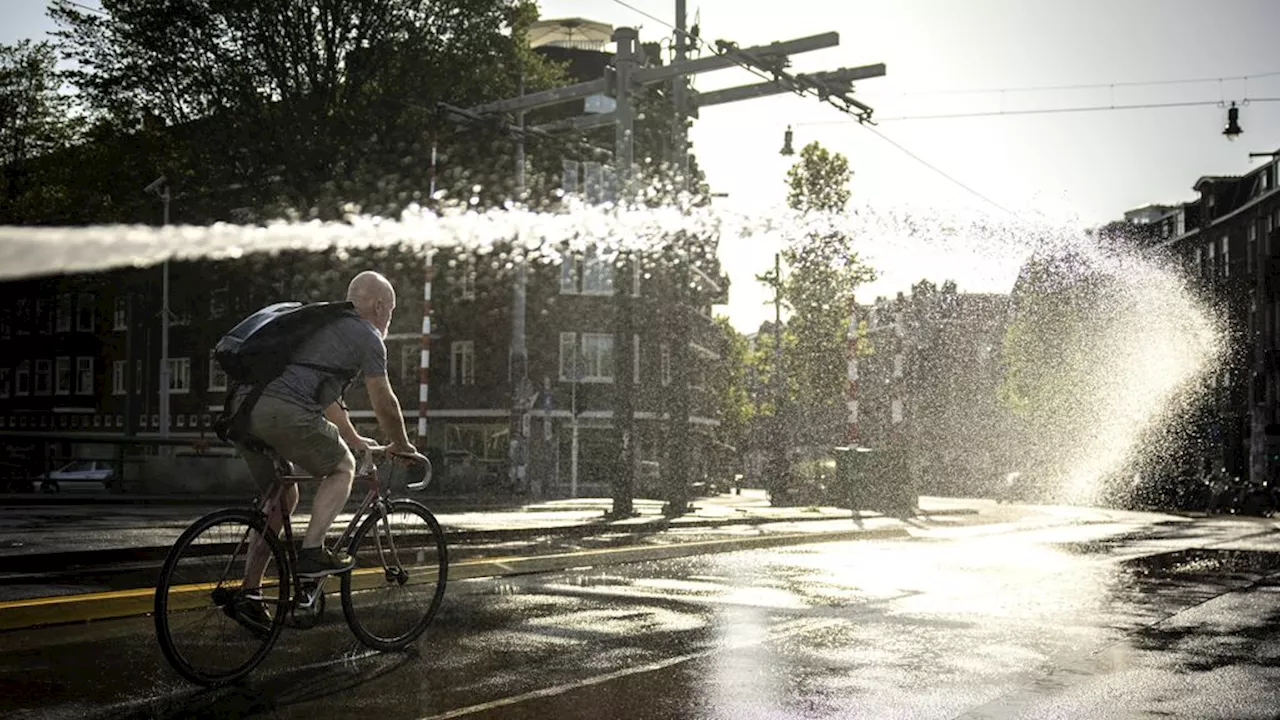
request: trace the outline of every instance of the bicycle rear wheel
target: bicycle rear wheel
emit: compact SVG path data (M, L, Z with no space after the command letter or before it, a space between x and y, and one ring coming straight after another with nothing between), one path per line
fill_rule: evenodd
M426 507L412 500L397 500L392 502L385 519L376 510L363 522L353 538L348 551L356 562L355 570L342 576L342 601L344 613L353 632L362 643L376 650L385 651L401 649L419 637L437 612L445 591L448 570L447 549L443 533L436 519Z
M156 585L154 616L157 638L164 656L178 673L192 682L207 686L226 684L242 678L261 662L280 634L287 611L289 588L286 556L283 544L273 535L265 534L266 520L254 510L230 509L215 512L196 521L176 542L165 561ZM266 541L256 543L266 558L266 572L261 589L264 608L270 617L268 627L250 628L237 621L231 609L239 594L253 537Z

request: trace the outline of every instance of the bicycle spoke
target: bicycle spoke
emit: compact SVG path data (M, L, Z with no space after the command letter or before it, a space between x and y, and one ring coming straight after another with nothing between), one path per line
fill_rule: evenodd
M284 594L279 591L283 552L276 541L263 539L253 527L262 521L247 511L223 511L200 520L179 539L167 560L157 588L156 625L161 646L174 668L189 679L204 684L217 684L243 675L260 661L278 634ZM266 582L262 583L263 605L272 618L265 623L245 623L247 605L238 602L253 537L257 536L266 558Z
M356 570L343 579L343 610L358 638L375 649L393 649L404 646L418 637L434 615L444 591L444 577L447 572L447 555L442 533L431 514L415 502L395 502L387 515L373 515L362 525L353 542L352 553L356 561Z

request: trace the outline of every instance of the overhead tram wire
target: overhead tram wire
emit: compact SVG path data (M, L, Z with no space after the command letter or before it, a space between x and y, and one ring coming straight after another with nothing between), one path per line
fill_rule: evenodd
M950 175L868 125L870 121L869 114L855 112L846 104L840 104L833 95L822 96L818 95L819 99L847 115L854 116L855 120L846 122L856 122L892 146L960 188L1023 223L1028 224L1020 216L973 188ZM686 38L700 44L717 55L726 55L737 65L764 80L772 82L784 79L790 82L794 89L794 93L803 97L817 94L805 85L797 82L795 77L781 70L776 71L773 77L746 63L739 60L730 52L722 52L700 37L694 36L685 31ZM677 32L682 32L669 22L637 8L622 0L612 0L616 3Z
M1245 81L1270 77L1280 76L1280 70L1244 75L1179 79L1169 79L1146 81L1126 81L1106 83L1067 84L1059 85L1029 86L1008 88L929 90L902 93L903 96L943 95L992 94L1059 91L1178 85L1218 83L1232 81Z

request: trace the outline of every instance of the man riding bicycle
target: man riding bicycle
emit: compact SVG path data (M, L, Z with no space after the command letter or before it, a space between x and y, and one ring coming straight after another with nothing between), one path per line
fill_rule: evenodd
M354 455L377 443L357 433L341 400L344 379L319 368L341 368L351 377L363 375L371 406L383 433L390 439L389 452L422 458L409 440L398 400L388 380L385 339L395 306L395 292L389 281L379 273L366 270L352 278L346 296L355 309L320 328L296 349L283 373L261 389L261 394L249 413L245 427L250 437L267 445L281 459L294 464L321 480L314 497L311 517L297 557L297 576L311 579L351 571L355 562L342 549L334 553L323 546L324 537L349 498L356 468ZM227 612L252 629L270 628L271 620L264 607L260 590L268 559L265 544L260 539L250 545L240 599ZM255 481L264 490L277 480L276 460L252 443L236 442ZM296 484L266 506L270 532L279 533L282 525L280 502L286 516L291 515L300 499ZM232 412L244 401L251 391L247 387L236 392Z

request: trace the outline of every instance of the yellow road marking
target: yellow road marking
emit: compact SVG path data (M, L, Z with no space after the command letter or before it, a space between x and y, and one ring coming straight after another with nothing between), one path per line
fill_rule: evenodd
M895 528L767 535L739 538L595 549L555 554L476 559L449 564L448 580L460 580L509 575L550 572L585 566L621 564L705 554L820 542L901 538L910 536L904 528ZM0 631L51 625L150 615L154 608L155 588L140 588L0 602ZM213 583L171 587L170 606L176 609L188 610L207 606L202 594L213 588ZM364 568L354 571L353 587L358 590L372 589L384 584L382 568ZM435 565L410 567L412 583L435 581Z

